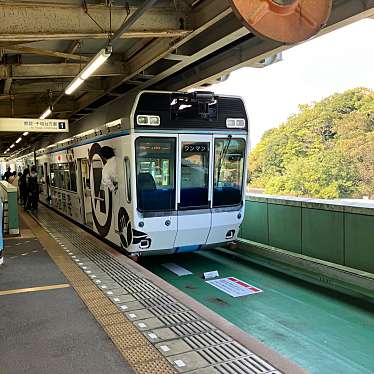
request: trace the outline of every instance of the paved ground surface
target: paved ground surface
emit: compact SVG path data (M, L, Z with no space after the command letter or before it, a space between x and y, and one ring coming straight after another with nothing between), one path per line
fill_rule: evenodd
M178 372L195 374L232 373L255 374L306 373L290 360L284 358L229 322L189 297L155 275L121 255L91 235L44 207L39 212L37 218L41 226L28 216L23 215L30 228L22 226L27 233L20 239L6 239L6 263L0 270L0 374L39 373L128 373L132 370L124 363L128 361L139 374L166 374ZM230 319L232 314L255 330L255 321L247 318L253 311L253 305L238 304L235 308L230 310L230 302L220 295L218 291L201 280L202 270L214 270L215 266L224 275L231 275L232 269L217 267L224 262L222 255L212 259L207 251L197 257L179 256L180 265L190 267L194 273L192 277L182 277L178 279L188 279L184 291L203 295L203 302L209 299L209 307L216 310L227 309L226 318ZM147 260L157 267L164 258L153 257ZM243 278L247 269L243 268L241 272L234 274ZM164 260L173 261L173 257L169 256ZM185 261L190 258L194 264Z
M291 359L312 373L321 374L337 373L342 374L374 374L374 310L373 305L366 304L342 295L275 272L260 266L217 251L202 251L204 252L164 257L145 258L141 263L147 268L194 298L283 355ZM260 288L264 292L248 296L234 298L206 283L202 278L203 272L218 270L221 277L233 276ZM191 271L193 274L179 277L162 266L162 263L173 262Z
M1 295L2 291L45 286L69 284L67 280L35 238L32 238L29 231L25 231L27 238L21 239L10 238L5 240L5 264L0 267L0 374L18 374L25 373L29 374L106 373L133 373L107 335L88 310L72 287L58 289ZM27 230L23 223L22 227Z
M47 208L40 208L36 218L41 226L36 227L30 223L41 243L46 246L48 252L72 284L91 312L104 328L120 352L139 374L170 374L175 372L197 374L278 374L282 373L299 374L306 372L289 360L284 358L229 322L144 268L130 260L88 233Z

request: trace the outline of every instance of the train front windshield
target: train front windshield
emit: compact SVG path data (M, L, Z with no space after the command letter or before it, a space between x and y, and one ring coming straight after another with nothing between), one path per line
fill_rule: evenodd
M215 144L214 182L213 185L213 207L231 206L240 204L242 197L242 191L244 167L245 141L242 139L235 139L230 138L226 139L216 139Z
M175 162L176 138L157 138L141 137L136 140L136 157L137 185L137 196L138 210L143 211L166 211L175 209Z
M242 195L246 143L244 139L231 137L214 139L203 136L201 141L180 141L180 157L177 157L177 138L145 137L136 138L137 203L139 211L162 211L210 208L241 205ZM177 202L176 178L179 178L179 203L177 208ZM213 160L210 160L210 150L213 146ZM212 186L212 193L209 195L209 186ZM211 174L214 178L210 184ZM180 164L177 169L177 159ZM208 199L211 194L212 202Z

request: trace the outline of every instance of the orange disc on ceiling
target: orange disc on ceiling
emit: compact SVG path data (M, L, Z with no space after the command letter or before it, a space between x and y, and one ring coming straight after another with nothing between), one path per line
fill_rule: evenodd
M249 30L263 37L290 44L303 41L315 35L326 23L330 15L332 6L332 0L229 0L235 13Z

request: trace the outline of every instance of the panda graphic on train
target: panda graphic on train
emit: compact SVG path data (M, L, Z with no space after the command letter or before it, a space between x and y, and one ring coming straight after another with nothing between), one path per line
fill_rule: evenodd
M93 197L91 200L93 219L96 229L104 239L108 234L113 220L113 200L116 204L116 197L118 190L118 176L117 165L118 161L112 148L108 146L101 147L98 143L94 143L89 151L89 162L93 193ZM132 227L129 215L124 207L120 207L118 211L116 226L120 241L121 248L127 249L132 244L138 244L142 241L146 241L150 247L151 239L147 237L147 234L133 228ZM103 225L98 221L97 214L98 209L101 213L108 214ZM102 198L108 202L108 209L103 209L97 201ZM93 162L94 158L101 163L102 169L93 167ZM101 173L94 172L101 169Z

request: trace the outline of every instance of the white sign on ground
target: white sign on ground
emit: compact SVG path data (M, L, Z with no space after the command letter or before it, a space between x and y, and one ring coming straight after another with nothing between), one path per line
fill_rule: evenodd
M206 281L206 282L233 297L238 297L245 296L262 292L262 290L258 288L240 280L234 277L223 278L214 280Z
M183 276L192 274L192 272L174 263L165 263L161 265L164 267L175 274L179 276Z
M69 132L69 127L68 120L64 119L42 119L20 118L0 118L0 132Z

